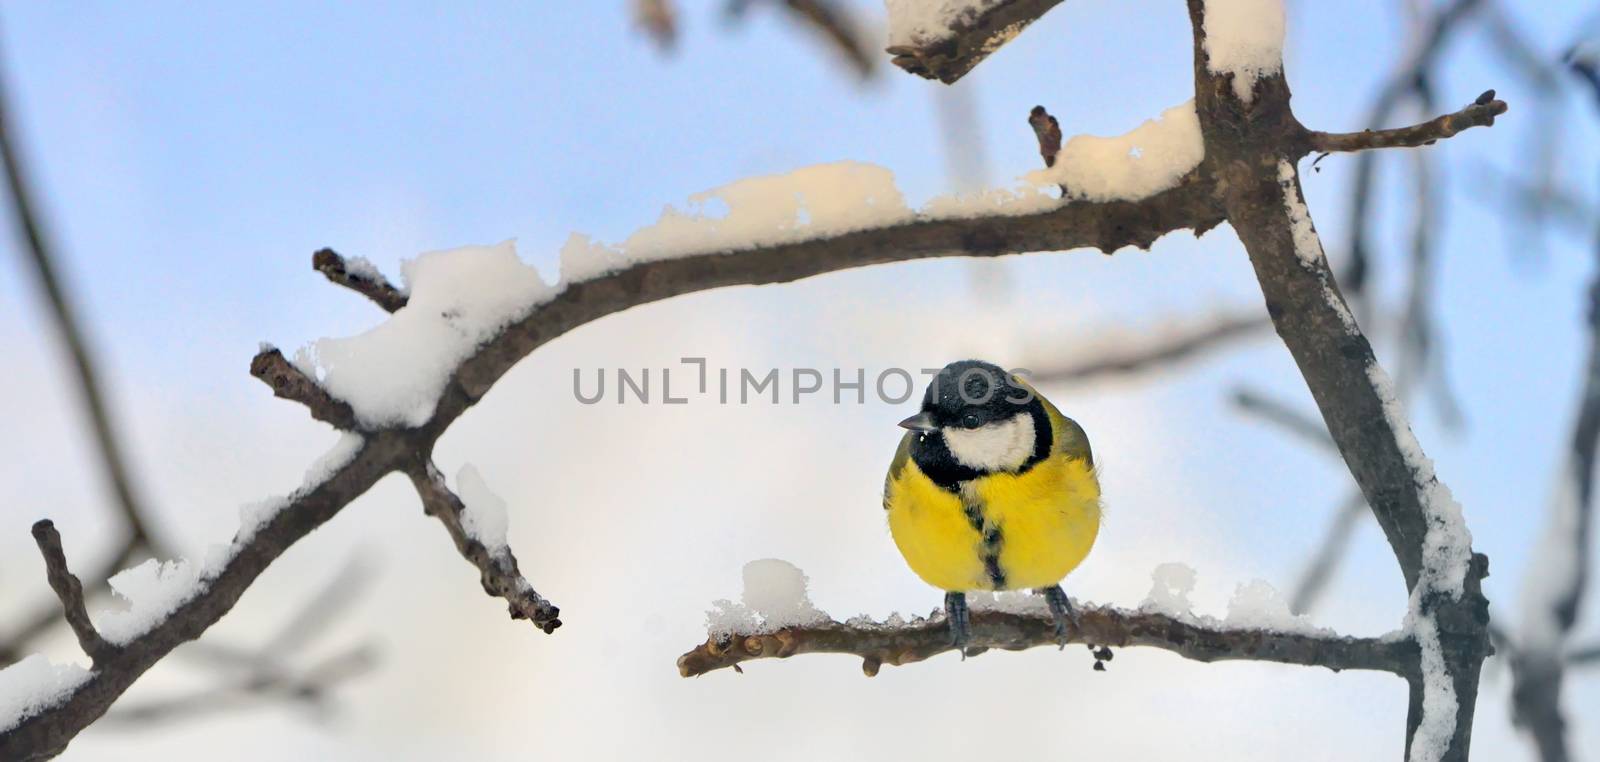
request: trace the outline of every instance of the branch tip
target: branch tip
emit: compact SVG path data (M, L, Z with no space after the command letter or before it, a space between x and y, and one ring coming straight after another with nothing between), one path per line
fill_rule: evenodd
M312 379L287 360L276 347L265 347L253 357L249 373L270 387L276 397L298 402L308 408L313 418L327 423L341 430L354 430L356 426L355 414L349 404L335 398Z
M526 619L545 634L551 634L561 626L560 609L537 592L519 570L517 559L508 547L490 549L468 532L462 516L466 508L460 497L448 487L442 474L430 463L406 470L424 506L424 512L437 518L445 527L459 553L479 571L481 584L486 594L501 598L507 602L509 615L513 620Z
M314 252L312 260L313 268L324 275L329 281L362 294L389 313L396 312L407 304L409 297L369 265L353 269L343 257L330 248L323 247Z
M1430 121L1408 127L1380 130L1365 130L1354 133L1330 133L1307 130L1300 155L1315 152L1351 152L1381 148L1412 147L1431 145L1442 139L1448 139L1470 128L1493 126L1495 118L1508 112L1508 103L1495 98L1495 90L1490 89L1478 96L1473 103L1456 112L1438 117Z
M31 532L45 562L48 583L61 603L65 618L84 652L98 665L116 649L99 634L87 613L82 584L70 571L61 542L61 536L50 519L37 521L32 527Z
M1046 167L1053 167L1060 150L1063 136L1057 119L1048 113L1041 104L1031 109L1028 121L1035 133L1038 140L1040 153Z

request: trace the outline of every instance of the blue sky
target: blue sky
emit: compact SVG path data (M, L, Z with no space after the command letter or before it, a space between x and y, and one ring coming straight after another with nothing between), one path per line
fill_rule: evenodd
M716 3L684 3L685 34L674 57L662 57L631 25L622 2L514 4L128 4L64 2L0 6L7 85L69 281L101 356L137 464L175 542L190 548L229 536L236 506L292 484L326 433L262 391L244 370L261 339L287 347L372 326L374 310L310 272L309 253L320 245L371 258L389 272L420 251L517 238L522 256L554 277L556 249L574 230L615 242L692 193L747 176L847 158L889 166L913 202L949 190L934 84L889 70L865 85L766 8L729 27ZM1260 305L1246 259L1228 229L1198 239L1179 233L1146 252L1049 254L1004 260L1012 288L1003 304L973 296L966 263L954 260L865 269L778 288L728 290L637 310L577 331L526 363L444 442L449 456L480 461L492 485L544 508L513 513L513 533L555 557L566 551L532 529L563 520L629 550L596 561L577 554L562 604L580 618L559 637L506 647L553 650L583 637L581 613L608 606L592 579L624 579L621 559L685 579L649 617L677 638L647 650L663 670L699 624L698 604L736 593L739 562L769 554L792 558L849 605L876 612L930 608L937 599L899 567L870 510L901 412L882 405L773 410L599 410L577 406L568 395L571 367L662 365L696 353L726 365L922 367L977 353L1014 365L1085 343L1096 333L1224 307ZM1511 223L1492 168L1518 172L1539 119L1529 90L1474 32L1453 39L1436 91L1452 109L1494 86L1512 107L1501 123L1434 147L1449 194L1439 252L1438 308L1449 377L1468 415L1465 431L1444 431L1427 403L1415 405L1414 425L1495 566L1487 588L1499 611L1510 613L1575 403L1583 292L1594 269L1587 242L1555 227L1537 244ZM1221 601L1233 584L1258 575L1286 588L1350 480L1338 463L1235 414L1225 394L1243 381L1313 410L1285 352L1269 337L1170 377L1111 381L1050 394L1087 427L1105 464L1110 516L1103 552L1130 565L1088 567L1080 596L1137 604L1154 560L1194 560ZM1178 2L1070 0L981 66L960 85L975 102L991 181L1002 182L1038 164L1027 109L1044 103L1069 133L1119 133L1189 96L1191 56L1186 15ZM288 713L196 724L171 735L90 733L76 749L87 757L130 738L168 752L229 732L273 735L346 756L396 752L375 741L429 701L377 701L381 688L432 672L412 655L507 625L447 553L408 557L440 539L391 483L315 537L317 557L375 544L389 567L374 600L403 599L418 583L439 588L433 604L481 616L439 635L384 631L392 656L345 728L311 728ZM0 558L31 558L25 527L41 514L60 516L73 554L95 554L101 502L48 326L23 268L0 266L0 342L9 358L0 417L27 435L0 442L6 508L0 515ZM1316 129L1357 129L1404 39L1399 2L1291 3L1288 71L1300 119ZM1367 526L1319 618L1361 633L1397 626L1405 597L1382 536ZM771 666L738 682L633 682L619 669L604 687L660 700L737 701L744 691L829 690L854 672L790 679ZM1404 155L1384 162L1377 288L1395 305L1411 201ZM1560 115L1559 179L1592 201L1600 162L1595 109L1570 94ZM1332 256L1341 256L1351 159L1332 156L1304 179L1309 205ZM231 619L266 626L330 560L292 554ZM1548 56L1565 47L1588 12L1583 2L1553 2L1515 17ZM652 541L682 525L654 513L663 505L725 529L692 562ZM1285 683L1313 691L1348 678L1266 672L1233 700L1259 703ZM693 477L631 492L596 468L607 460ZM1504 724L1503 681L1485 691L1483 748L1521 749ZM39 586L31 560L0 562L0 613ZM996 690L1049 690L1009 672ZM837 549L829 537L859 523L857 543ZM929 298L904 301L898 288L912 279ZM1393 731L1351 742L1391 749ZM1155 701L1127 681L1128 707ZM437 731L496 733L465 720ZM352 632L369 631L377 613L356 613ZM1583 748L1600 752L1596 728L1583 728ZM829 737L868 740L864 724ZM558 749L581 742L550 727ZM728 750L760 749L756 732ZM1592 679L1571 703L1598 698ZM1308 705L1304 727L1328 729ZM460 680L497 682L493 668ZM544 516L567 505L576 518Z

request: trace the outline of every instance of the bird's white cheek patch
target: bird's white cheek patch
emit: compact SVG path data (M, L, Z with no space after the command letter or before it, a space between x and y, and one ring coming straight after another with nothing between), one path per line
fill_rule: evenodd
M976 429L946 428L943 433L948 448L956 460L966 467L981 471L1005 471L1018 469L1027 461L1034 448L1035 433L1032 416L1022 413L1004 421L990 423Z

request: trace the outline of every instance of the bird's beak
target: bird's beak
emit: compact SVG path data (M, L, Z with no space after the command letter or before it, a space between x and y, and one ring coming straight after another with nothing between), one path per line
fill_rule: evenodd
M906 429L917 432L926 433L934 431L937 427L933 421L931 414L927 412L920 412L899 422L899 426Z

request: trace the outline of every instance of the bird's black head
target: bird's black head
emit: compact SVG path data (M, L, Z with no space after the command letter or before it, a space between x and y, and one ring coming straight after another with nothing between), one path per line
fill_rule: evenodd
M1049 419L1035 392L1011 374L993 364L973 359L950 363L933 378L924 395L920 412L899 424L917 434L910 449L920 468L938 483L949 485L989 473L1023 471L1048 455L1053 440Z

